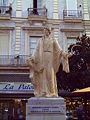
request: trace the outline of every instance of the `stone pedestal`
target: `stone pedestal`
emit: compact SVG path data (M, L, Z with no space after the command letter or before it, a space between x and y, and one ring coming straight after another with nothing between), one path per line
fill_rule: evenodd
M36 97L32 98L29 99L27 104L26 105L26 120L66 120L66 109L65 105L66 106L63 98L59 97L60 98L34 98Z

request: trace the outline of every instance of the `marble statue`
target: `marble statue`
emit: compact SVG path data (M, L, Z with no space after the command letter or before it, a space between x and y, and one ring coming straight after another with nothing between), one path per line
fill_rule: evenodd
M43 38L39 40L33 55L27 60L28 64L30 68L30 78L32 83L34 87L34 91L35 97L58 97L57 87L56 74L58 70L60 63L61 57L63 57L63 70L67 72L69 72L68 57L67 53L63 52L63 51L56 40L50 37L50 31L51 33L50 29L46 28L44 30L44 36Z

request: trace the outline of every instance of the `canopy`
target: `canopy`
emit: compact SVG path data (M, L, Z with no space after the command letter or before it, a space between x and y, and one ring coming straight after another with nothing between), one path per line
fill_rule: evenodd
M74 91L71 93L89 93L90 91L90 87L88 87L86 88Z

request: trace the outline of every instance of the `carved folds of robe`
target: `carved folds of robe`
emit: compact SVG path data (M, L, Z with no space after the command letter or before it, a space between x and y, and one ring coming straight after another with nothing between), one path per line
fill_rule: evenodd
M61 56L63 56L63 70L67 72L69 72L68 58L67 57L62 50L59 45L57 41L49 37L44 37L46 38L42 38L42 40L39 40L39 41L33 55L32 55L31 59L27 60L30 62L28 62L30 67L30 76L32 83L34 87L34 93L36 97L57 97L58 95L57 89L56 74L58 70L60 63Z

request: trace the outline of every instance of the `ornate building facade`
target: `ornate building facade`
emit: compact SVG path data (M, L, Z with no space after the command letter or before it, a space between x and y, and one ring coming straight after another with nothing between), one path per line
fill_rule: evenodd
M89 37L90 35L90 13L89 15L90 7L90 1L88 0L0 0L0 115L0 120L4 120L4 116L8 117L12 117L13 115L16 119L18 116L17 111L19 102L21 105L23 112L24 117L25 115L25 108L26 100L31 96L33 96L33 87L31 83L30 84L29 73L29 69L26 63L26 59L30 56L31 56L34 50L37 43L38 39L41 39L44 34L43 31L45 26L46 27L47 26L51 28L51 37L53 37L58 40L59 44L65 52L71 44L76 42L76 38L86 32ZM3 114L2 115L3 108L3 104L5 109L4 108L5 113ZM12 106L12 109L10 109L10 106Z

